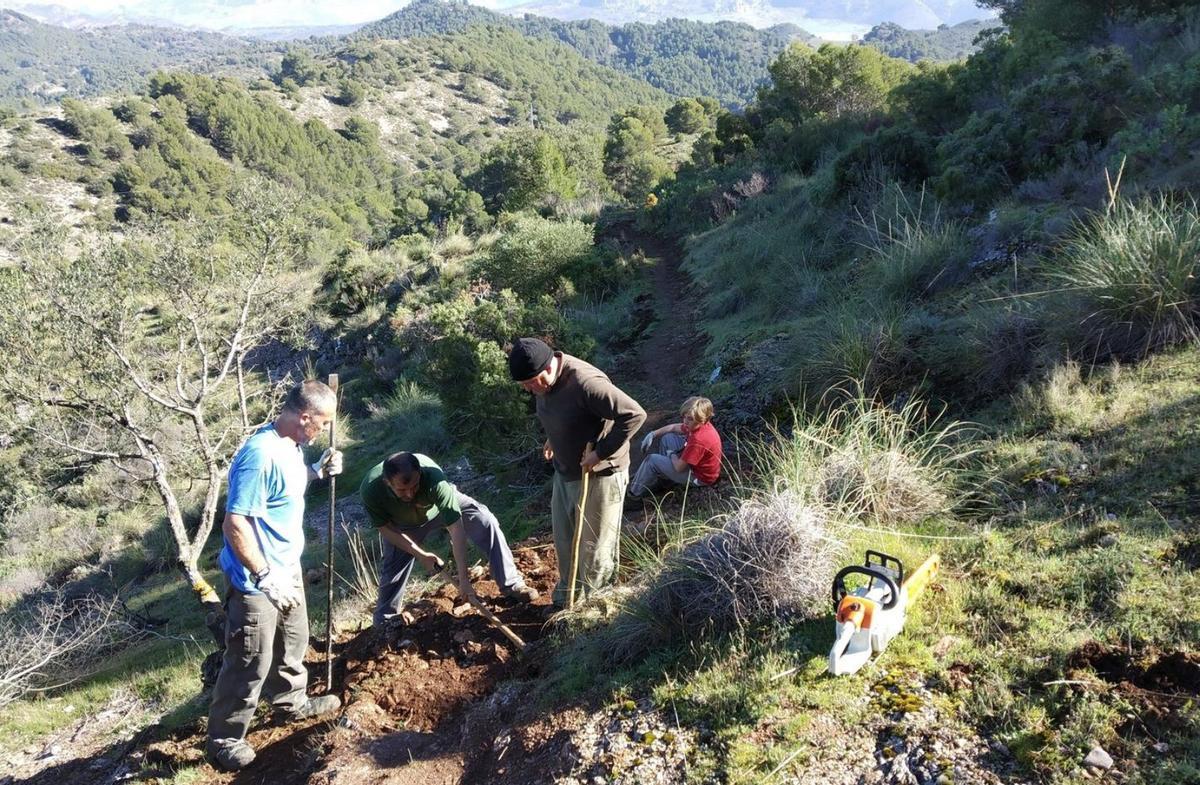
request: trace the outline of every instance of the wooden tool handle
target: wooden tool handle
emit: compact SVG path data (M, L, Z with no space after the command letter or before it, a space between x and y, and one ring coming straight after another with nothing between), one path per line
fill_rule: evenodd
M329 509L327 533L327 555L326 566L327 602L326 645L326 690L332 693L333 643L333 610L334 598L333 594L335 517L336 487L336 475L330 475L329 480ZM336 405L329 423L329 434L330 450L336 450L336 426L337 412ZM327 383L336 396L338 389L338 374L330 374Z

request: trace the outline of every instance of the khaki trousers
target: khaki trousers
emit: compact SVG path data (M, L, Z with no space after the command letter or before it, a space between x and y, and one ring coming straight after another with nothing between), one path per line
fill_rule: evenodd
M620 527L624 496L628 481L628 470L609 475L589 477L587 497L585 501L584 524L580 542L576 588L576 601L581 600L593 592L615 581L619 564ZM567 481L560 473L555 472L552 489L551 511L553 533L558 565L559 578L553 592L553 602L560 607L567 604L573 543L582 480Z
M214 747L234 746L242 742L249 728L261 694L276 710L286 714L298 712L306 703L307 671L303 662L309 639L309 628L303 591L301 604L285 614L280 613L262 593L246 594L231 588L226 604L226 647L220 673L213 689L208 728L209 744Z

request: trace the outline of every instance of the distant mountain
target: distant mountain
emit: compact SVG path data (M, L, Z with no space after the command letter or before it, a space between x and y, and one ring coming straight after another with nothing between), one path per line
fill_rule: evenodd
M677 17L706 22L729 21L740 22L762 29L781 24L793 23L825 38L847 40L852 34L861 35L878 23L890 22L912 29L930 29L988 16L973 0L476 0L505 14L518 17L530 14L570 21L592 19L616 26L636 22L649 24ZM361 0L356 3L336 3L302 0L286 6L286 14L280 15L281 3L240 0L105 0L8 0L19 11L47 23L71 27L134 23L239 32L265 28L303 27L338 28L368 21L406 4L404 0Z
M351 25L301 26L288 26L241 28L231 28L224 31L230 35L268 41L291 41L315 37L342 36L350 34L359 29L362 25L355 24Z
M981 31L1000 25L998 20L970 20L953 26L942 26L934 30L909 30L892 23L884 23L876 26L860 39L862 43L876 48L890 56L916 62L926 59L940 61L958 60L966 58L976 50L975 41Z
M185 68L198 71L227 71L260 67L274 47L268 44L251 42L215 33L134 25L85 29L70 29L41 23L25 15L0 9L0 101L12 103L23 98L45 103L65 96L84 97L138 88L149 73L162 68Z
M125 24L142 24L214 31L245 31L266 28L351 28L387 13L403 5L405 0L360 0L356 3L334 3L321 0L296 0L292 2L276 2L269 0L86 0L6 0L11 9L50 24L73 27Z
M11 10L46 24L70 28L79 28L134 24L162 27L187 27L167 16L132 12L121 6L109 10L93 11L51 3L16 3Z
M396 39L455 34L477 24L511 28L529 36L560 41L595 62L643 79L674 95L710 95L729 105L739 105L752 98L755 88L767 78L767 66L791 41L816 42L815 37L795 25L787 24L760 30L741 23L729 22L705 23L682 19L670 19L651 25L640 23L612 26L594 20L568 21L528 15L518 19L461 2L441 0L417 0L398 12L361 28L355 37Z
M862 30L883 22L891 22L909 28L935 28L943 24L951 25L987 16L988 12L976 6L974 0L532 0L505 9L505 13L516 14L529 13L569 20L589 18L615 24L637 21L651 23L675 17L706 21L725 20L743 22L760 28L782 23L798 24L823 36L846 37L848 33Z

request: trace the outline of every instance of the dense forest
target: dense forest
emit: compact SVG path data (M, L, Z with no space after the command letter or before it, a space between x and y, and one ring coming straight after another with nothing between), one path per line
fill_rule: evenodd
M18 13L5 11L0 29L0 104L47 103L66 97L84 98L141 88L155 69L180 67L196 73L250 77L270 72L288 50L320 57L351 49L358 40L429 38L459 34L476 25L511 30L523 37L566 45L594 63L611 68L677 96L711 95L730 107L743 105L767 77L767 65L791 42L817 43L814 36L791 24L760 30L734 22L702 23L675 18L652 25L633 23L614 27L593 21L568 22L530 15L519 19L464 3L418 0L393 14L345 36L330 35L289 42L256 41L210 33L138 26L70 30L43 24ZM955 60L968 55L981 23L964 23L938 30L911 31L889 24L876 26L863 40L893 56L909 59Z
M883 23L875 26L862 37L862 43L876 48L888 56L916 62L923 60L946 61L963 60L977 49L977 39L984 30L997 26L997 21L965 21L953 26L942 26L935 30L908 30L893 23Z

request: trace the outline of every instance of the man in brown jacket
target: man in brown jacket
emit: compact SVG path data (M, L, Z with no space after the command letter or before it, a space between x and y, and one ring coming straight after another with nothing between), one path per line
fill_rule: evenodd
M616 578L622 506L629 475L629 441L645 421L647 415L638 403L614 385L603 372L578 358L553 350L537 338L517 339L508 357L510 376L535 397L537 416L548 436L542 451L546 459L552 461L555 469L552 494L552 525L560 577L553 593L553 602L560 606L567 603L576 515L585 471L590 473L588 490L584 504L584 523L580 540L576 598L580 598L612 582Z

